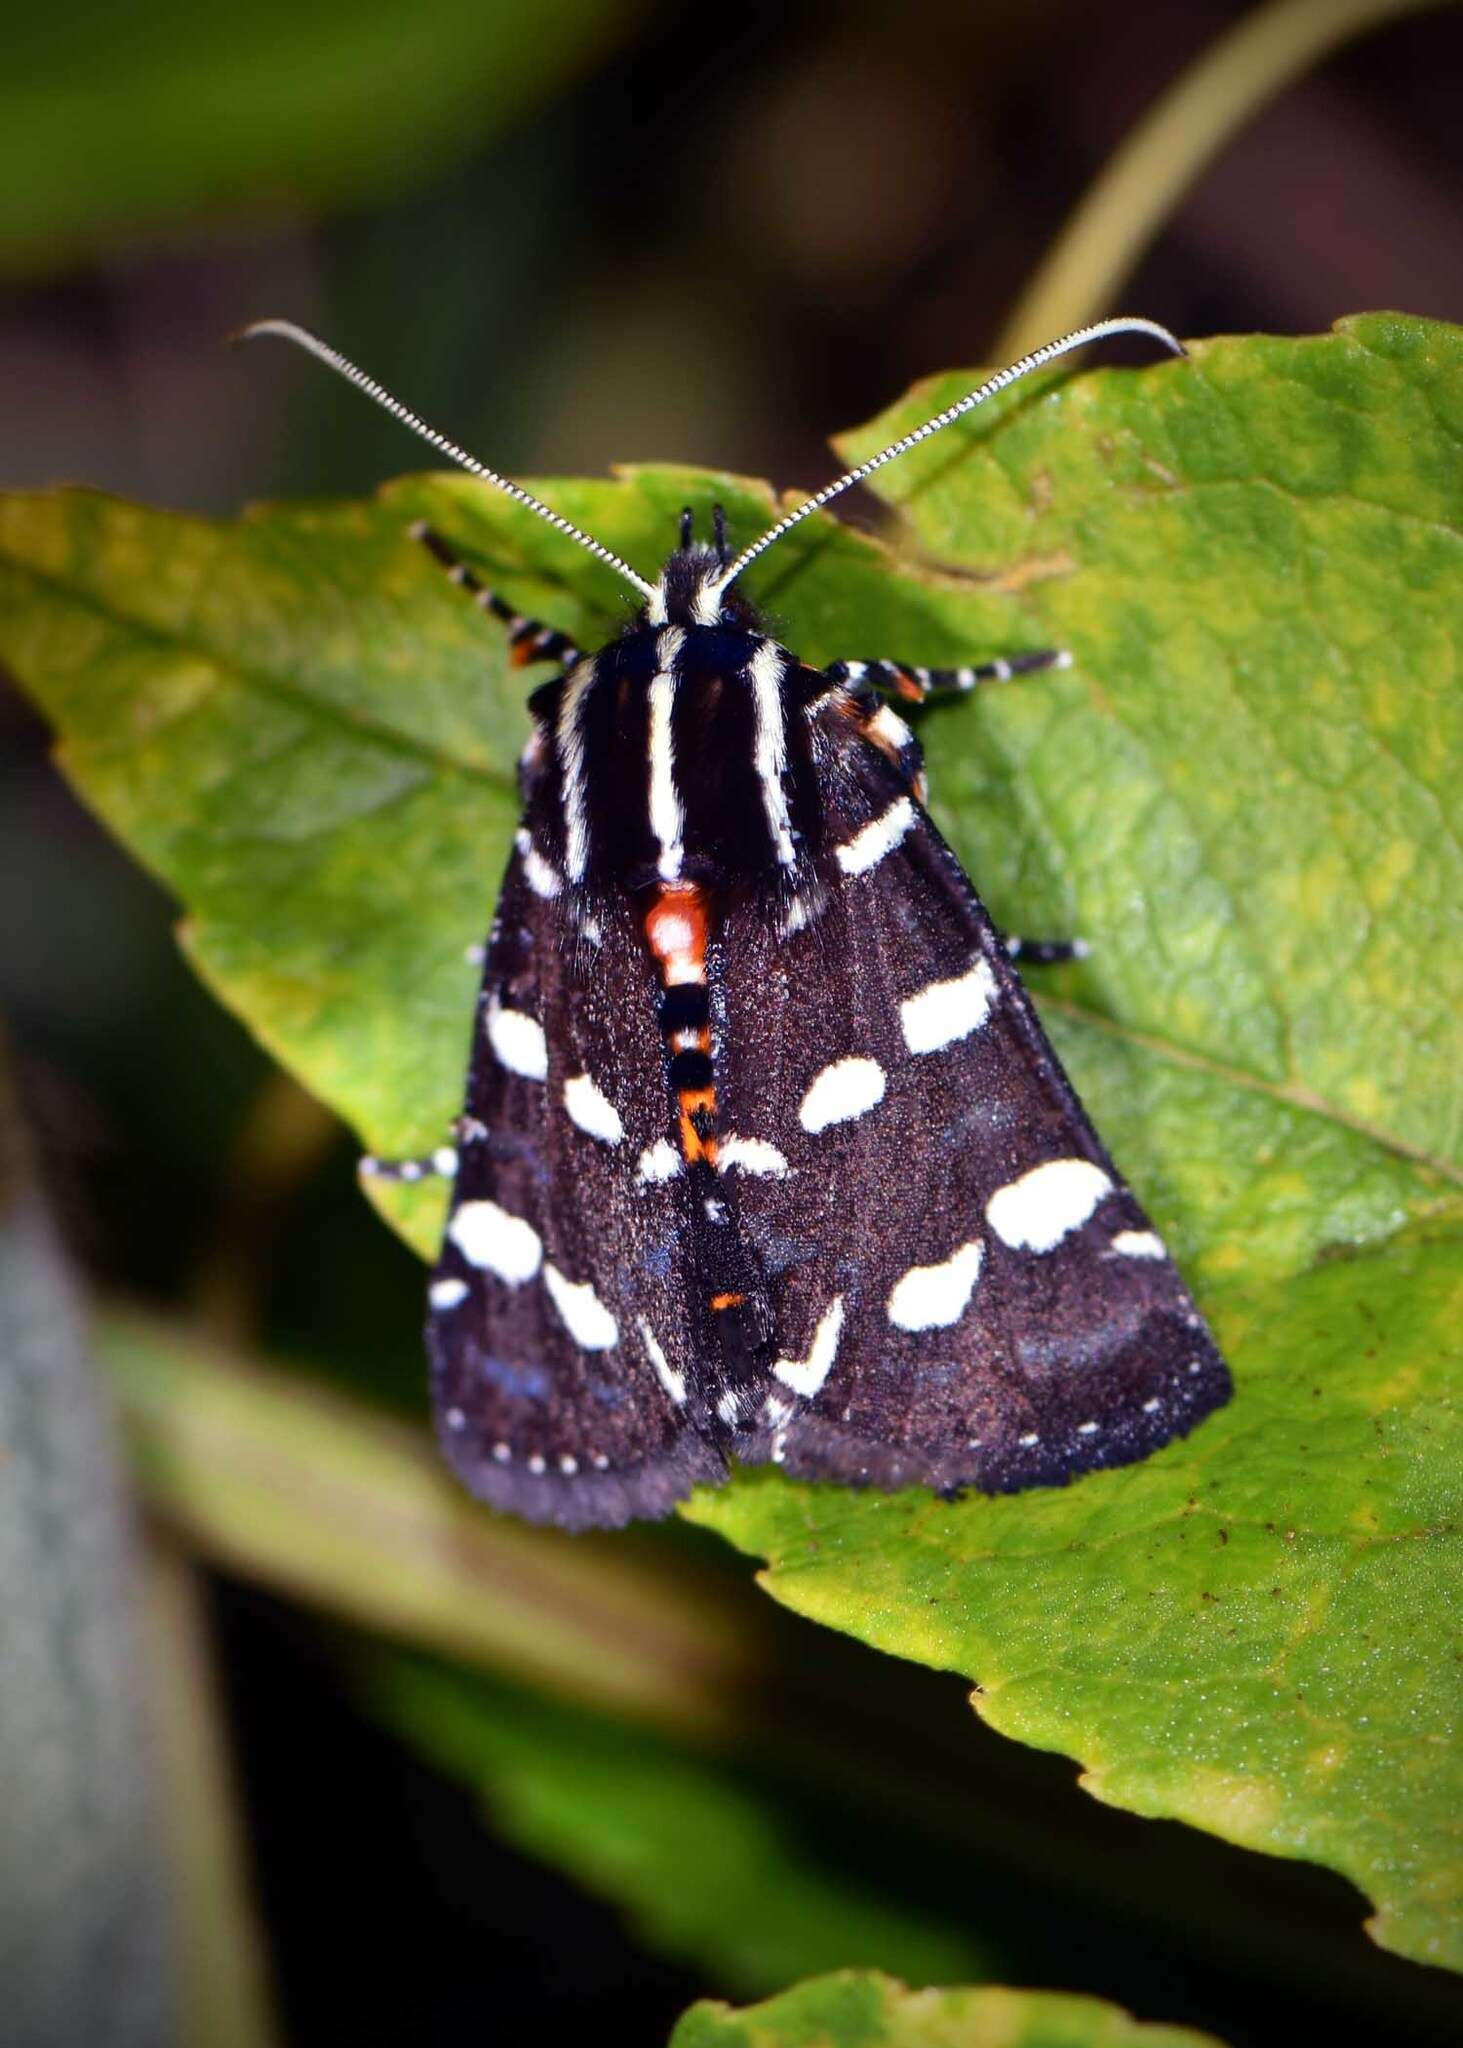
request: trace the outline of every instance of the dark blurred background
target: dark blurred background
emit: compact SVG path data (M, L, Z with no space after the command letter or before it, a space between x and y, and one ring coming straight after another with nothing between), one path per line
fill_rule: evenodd
M617 460L692 460L813 486L833 472L825 441L934 369L985 363L1042 254L1117 145L1190 63L1252 8L1202 0L1114 8L1068 0L703 12L665 4L423 0L409 14L384 0L110 11L84 4L10 22L0 92L0 472L9 486L76 481L179 508L224 514L255 497L365 492L428 455L325 373L278 349L231 354L223 337L253 317L285 314L322 331L433 421L511 475L596 471ZM349 1146L319 1133L317 1167L264 1217L234 1213L229 1160L271 1080L263 1056L190 980L173 948L170 907L67 795L39 721L0 683L0 998L28 1116L71 1250L93 1281L162 1300L196 1289L216 1245L247 1227L268 1279L254 1334L276 1353L310 1355L419 1414L419 1271L354 1198ZM216 1614L287 2038L393 2042L564 2036L597 2000L622 1999L626 2036L654 2042L703 1980L636 1951L612 1912L493 1847L467 1799L350 1711L296 1613L222 1585ZM1445 6L1408 15L1345 48L1258 113L1209 166L1120 290L1120 303L1186 333L1322 330L1343 313L1382 307L1463 320L1463 17ZM1105 1961L1099 1923L1071 1930L1083 1956L1069 1981L1257 2043L1293 2033L1310 1993L1262 2012L1214 1966L1120 1942ZM1295 1872L1294 1910L1358 1944L1356 1900L1338 1883ZM1255 1864L1195 1837L1196 1882L1243 1886ZM1065 1981L1030 1928L1012 1943L1030 1981ZM1114 1853L1144 1854L1141 1824L1098 1815ZM400 1967L359 1965L377 1939Z

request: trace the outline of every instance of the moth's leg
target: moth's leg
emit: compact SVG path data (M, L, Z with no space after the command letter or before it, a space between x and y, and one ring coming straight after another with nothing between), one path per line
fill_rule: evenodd
M434 1178L451 1179L455 1177L458 1161L456 1145L446 1142L429 1154L411 1158L388 1160L371 1155L363 1155L358 1163L358 1173L361 1179L411 1183Z
M426 521L418 521L409 528L410 537L420 542L457 585L469 593L481 608L490 612L507 626L513 664L523 666L542 661L568 665L579 659L579 650L565 634L518 614L504 599L485 585Z
M1008 958L1030 965L1053 965L1088 957L1091 949L1089 943L1081 938L1065 939L1041 939L1005 934L1002 939Z
M1071 654L1065 650L1049 649L1030 651L960 668L929 668L882 660L835 662L826 672L834 683L860 685L919 704L934 696L967 694L986 682L1009 680L1022 675L1071 665Z

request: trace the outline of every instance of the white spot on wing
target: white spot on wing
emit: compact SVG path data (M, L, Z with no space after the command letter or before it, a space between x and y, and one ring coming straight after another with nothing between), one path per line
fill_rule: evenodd
M1113 1184L1105 1171L1090 1160L1074 1158L1046 1162L995 1192L987 1203L986 1216L998 1236L1011 1248L1042 1252L1051 1250L1090 1217Z
M865 826L850 840L837 848L836 857L841 868L849 875L862 874L877 866L904 838L915 822L914 806L908 797L900 797L877 818Z
M604 1306L590 1282L575 1283L570 1281L550 1262L544 1265L544 1281L551 1300L563 1323L577 1343L589 1350L611 1349L618 1341L619 1333L616 1320Z
M774 641L762 640L748 663L748 674L753 690L755 717L754 763L761 783L767 824L780 865L793 866L795 855L783 777L787 763L786 734L781 685L784 666L782 653Z
M564 1088L564 1101L568 1114L577 1127L589 1135L611 1146L618 1145L623 1137L623 1125L617 1110L586 1072L567 1079Z
M835 1363L844 1317L843 1296L836 1296L814 1330L807 1357L803 1360L779 1358L773 1366L773 1375L798 1395L810 1399L820 1391Z
M438 1312L450 1311L467 1298L470 1291L466 1282L457 1277L447 1277L433 1282L429 1289L429 1302L432 1309Z
M494 999L489 1002L487 1014L487 1033L491 1047L500 1064L510 1071L528 1079L543 1080L547 1076L548 1058L545 1034L539 1022L524 1012L503 1007Z
M672 718L676 686L675 663L686 636L682 628L668 628L660 634L656 648L661 671L651 681L648 696L649 824L660 846L658 871L663 880L674 880L682 873L684 813L675 781Z
M900 1016L904 1038L911 1052L919 1055L936 1051L971 1034L985 1023L997 994L996 978L987 960L980 956L963 976L933 982L900 1004Z
M902 1329L913 1331L950 1327L963 1315L975 1290L983 1259L983 1244L977 1239L963 1244L944 1262L927 1266L912 1266L898 1281L888 1297L887 1314L891 1323Z
M491 1200L465 1201L454 1211L446 1232L472 1266L493 1273L510 1285L521 1285L536 1276L542 1261L542 1241L529 1223L512 1215Z
M878 1062L866 1057L848 1056L834 1062L820 1071L807 1090L800 1105L799 1118L805 1130L815 1134L836 1123L856 1119L883 1099L885 1091L885 1074Z
M783 1153L766 1140L730 1135L719 1141L717 1153L717 1170L724 1173L734 1166L755 1175L783 1178L789 1173L788 1163Z
M562 889L562 880L554 866L536 848L528 831L520 827L515 842L529 887L539 898L550 899L556 897Z
M672 1402L679 1405L685 1401L685 1385L683 1376L672 1368L647 1319L639 1318L637 1325L647 1356L661 1384Z
M1145 1259L1161 1260L1167 1257L1166 1248L1161 1238L1151 1230L1124 1230L1115 1234L1111 1241L1111 1250L1121 1256Z
M866 730L868 736L898 754L912 743L913 735L907 724L887 705L882 705L869 721Z
M666 1139L661 1138L640 1154L637 1171L641 1183L658 1183L672 1180L681 1171L682 1157Z

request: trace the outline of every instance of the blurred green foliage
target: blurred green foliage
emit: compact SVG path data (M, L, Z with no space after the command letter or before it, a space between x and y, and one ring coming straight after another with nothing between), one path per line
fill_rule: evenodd
M205 9L181 0L154 0L137 10L88 2L60 21L42 12L12 12L0 82L0 267L14 275L60 270L84 258L105 258L121 236L163 238L227 216L258 222L298 208L358 203L401 191L483 141L596 57L634 15L633 0L421 0L407 12L385 0L327 0L305 7L288 0L235 0Z

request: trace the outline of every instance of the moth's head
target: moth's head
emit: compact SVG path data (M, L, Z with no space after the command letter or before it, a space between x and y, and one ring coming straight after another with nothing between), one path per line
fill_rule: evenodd
M713 508L713 539L709 542L695 539L693 510L686 508L680 519L679 546L668 558L644 609L644 622L652 626L690 626L745 625L751 621L752 611L724 586L730 557L724 509L719 505Z

